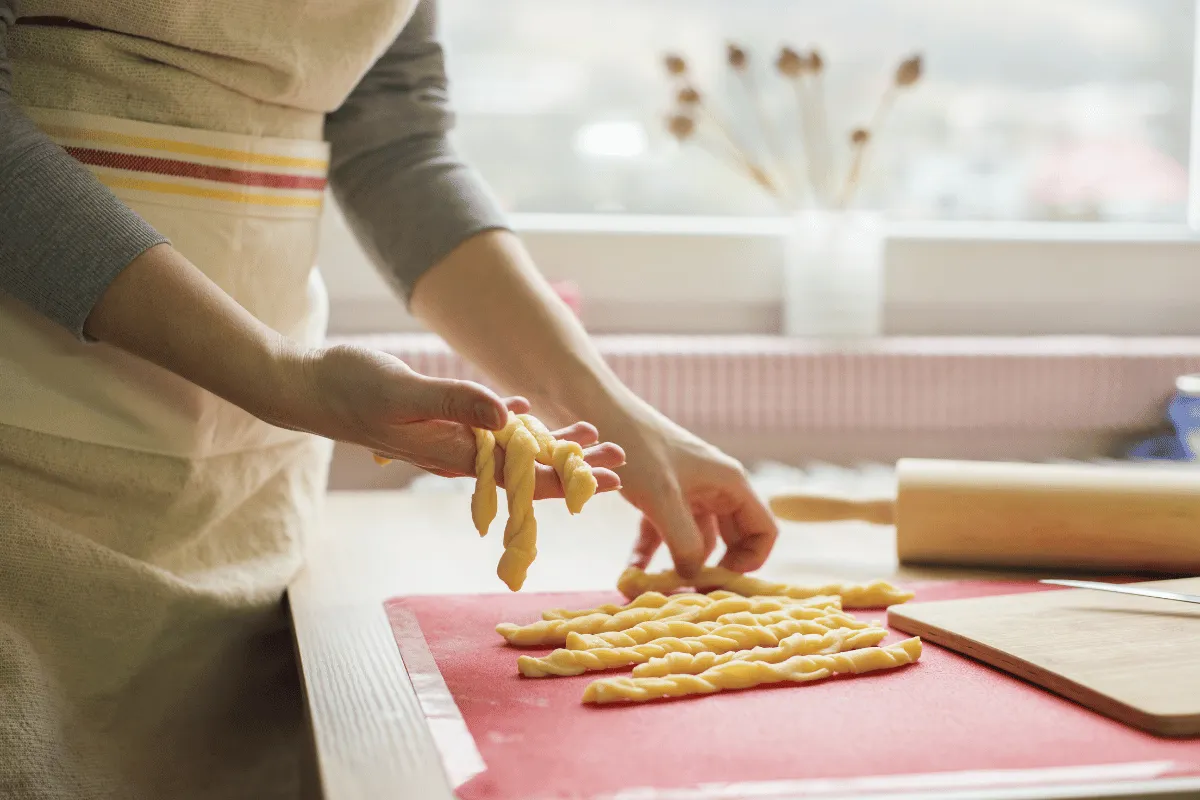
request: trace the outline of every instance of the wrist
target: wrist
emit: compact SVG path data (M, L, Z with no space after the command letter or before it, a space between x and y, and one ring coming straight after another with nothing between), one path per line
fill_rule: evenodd
M253 342L248 349L237 373L245 379L243 385L236 390L236 396L226 398L260 419L276 426L291 429L310 430L309 420L315 415L310 407L313 395L311 388L312 365L316 359L316 352L302 347L286 337L273 332Z
M598 365L580 363L573 369L558 371L559 377L550 404L565 425L575 421L584 421L595 425L604 439L606 430L620 430L635 422L642 423L649 422L660 415L621 381L601 359Z

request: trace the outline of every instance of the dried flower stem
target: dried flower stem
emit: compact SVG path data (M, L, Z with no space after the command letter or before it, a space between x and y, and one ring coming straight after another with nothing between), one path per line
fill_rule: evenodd
M800 167L801 173L807 176L807 182L814 201L819 202L820 197L816 163L817 159L812 149L814 140L805 86L803 77L797 76L790 78L796 97L797 111L801 129Z
M868 143L852 144L853 153L845 184L843 186L838 202L837 207L843 210L848 207L852 199L854 192L858 187L865 158Z
M817 177L820 194L827 197L830 190L830 180L832 149L825 106L823 72L818 70L812 74L811 83L812 107L812 131L819 168L819 173Z
M889 111L894 103L899 88L894 84L890 84L882 95L868 130L869 135L860 141L852 141L853 157L838 202L838 207L843 210L849 205L860 181L868 150L872 139L876 138Z
M922 57L918 54L910 57L901 62L894 73L893 78L882 94L869 128L855 132L851 140L854 151L853 157L839 201L839 208L843 209L849 204L858 185L871 141L877 138L900 90L912 86L920 79L923 69Z
M741 147L727 125L723 122L703 99L698 99L696 106L720 135L722 139L734 156L754 181L777 197L781 195L780 189L771 178L768 172L751 158L745 149Z
M791 180L786 165L786 160L778 133L766 112L762 94L753 78L747 69L740 69L738 74L748 97L755 110L761 134L766 145L765 162L775 162L782 175L776 178L782 193L786 195L792 195Z
M708 153L711 157L737 172L745 174L757 185L783 205L783 200L777 188L771 181L768 175L753 163L747 160L744 153L730 148L727 142L722 139L715 142L696 137L694 141L701 151Z

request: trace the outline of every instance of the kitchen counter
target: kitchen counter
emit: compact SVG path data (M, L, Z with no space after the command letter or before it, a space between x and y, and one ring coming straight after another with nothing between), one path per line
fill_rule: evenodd
M467 493L419 488L406 491L333 492L329 496L321 535L311 546L307 567L290 589L289 598L326 800L405 798L441 800L452 798L429 730L428 709L422 709L399 654L382 603L398 595L489 593L506 591L494 572L502 547L503 507L488 537L481 540L471 525ZM582 514L571 518L561 503L538 503L539 553L524 588L524 592L611 590L625 564L636 528L637 513L618 496L595 497ZM783 523L780 540L762 576L797 583L832 578L849 580L946 578L993 577L996 572L902 568L896 563L892 528L861 523L806 525ZM654 568L666 566L664 552Z

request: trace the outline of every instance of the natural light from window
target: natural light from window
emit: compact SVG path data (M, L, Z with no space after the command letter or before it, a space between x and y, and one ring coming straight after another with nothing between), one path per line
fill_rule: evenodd
M764 108L794 145L799 124L794 92L773 66L781 45L819 49L826 63L824 91L831 137L841 153L831 169L846 173L848 132L868 121L899 60L918 51L925 61L921 82L896 102L869 158L857 203L900 219L935 220L1183 222L1186 217L1195 12L1192 0L908 0L904 2L777 0L443 0L441 18L458 120L457 141L512 212L761 216L779 213L771 199L710 152L673 139L663 126L674 97L662 60L667 51L685 55L698 82L746 142L760 148L754 109L724 61L727 41L746 47Z

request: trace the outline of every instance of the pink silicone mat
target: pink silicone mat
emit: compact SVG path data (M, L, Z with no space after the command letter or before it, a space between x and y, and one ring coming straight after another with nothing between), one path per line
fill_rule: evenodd
M386 604L393 631L461 800L643 799L668 789L671 800L818 796L855 791L933 792L939 789L1033 786L1200 775L1200 740L1164 740L1126 727L992 669L927 643L919 663L882 673L630 706L583 707L580 692L597 674L551 679L523 679L516 672L517 653L546 651L508 648L493 630L498 621L530 622L550 607L582 608L621 600L614 594L530 594L395 598ZM1048 589L1035 583L963 581L914 584L921 601ZM885 619L885 611L855 611L863 619ZM905 637L893 631L888 643Z

